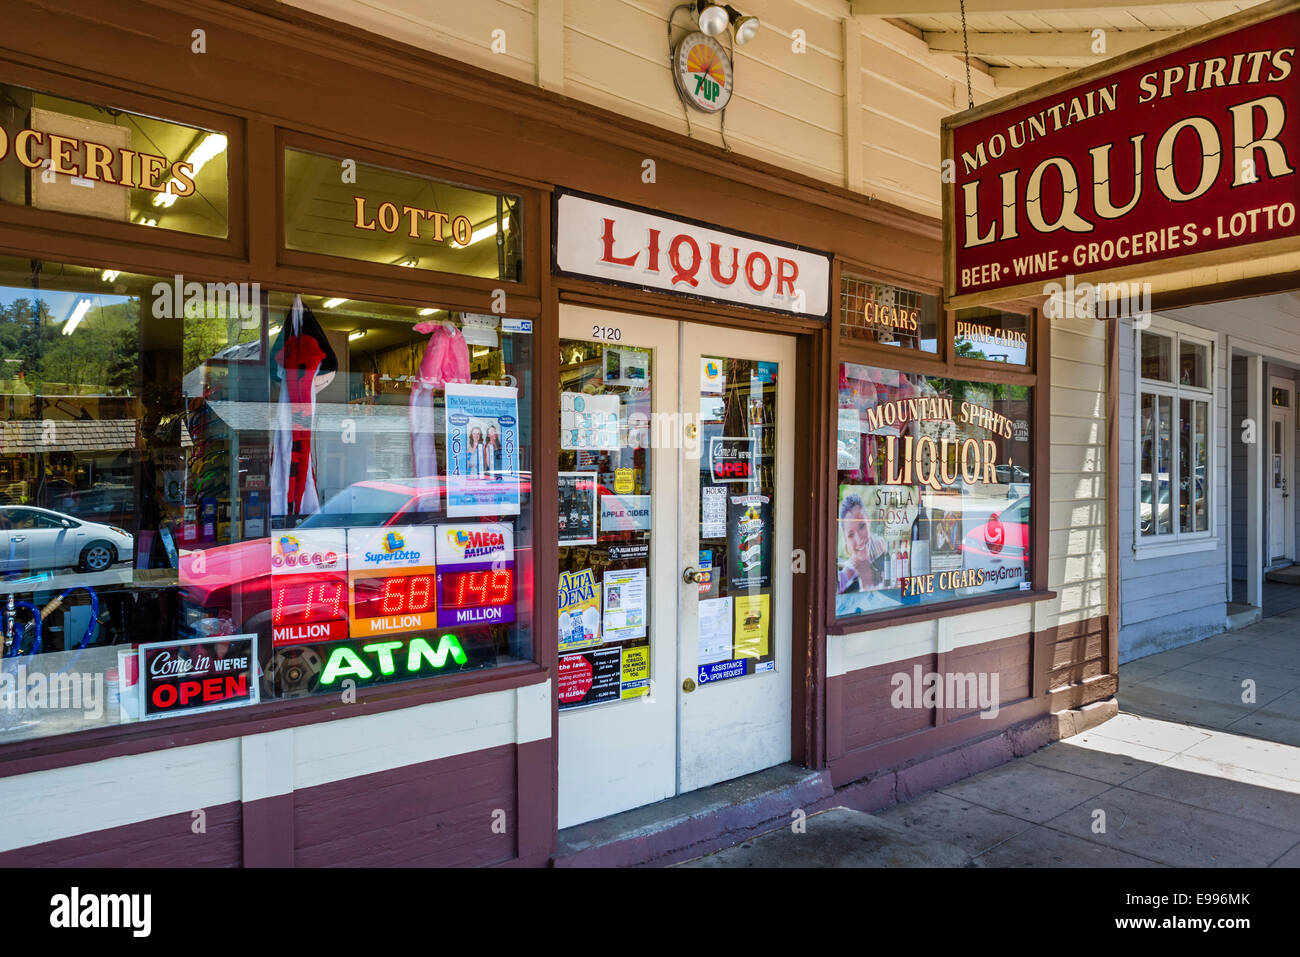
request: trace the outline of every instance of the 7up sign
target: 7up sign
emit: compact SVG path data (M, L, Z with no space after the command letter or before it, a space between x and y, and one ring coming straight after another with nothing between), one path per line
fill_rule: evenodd
M674 53L674 78L683 101L692 108L705 113L715 113L725 109L732 91L732 67L726 53L716 40L700 32L695 32L685 37L678 45Z

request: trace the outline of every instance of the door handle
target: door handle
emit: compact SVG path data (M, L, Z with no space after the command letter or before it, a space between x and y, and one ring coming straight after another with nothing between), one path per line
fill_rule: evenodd
M683 582L689 584L703 584L709 581L708 574L702 571L697 570L694 566L689 566L683 570L682 575Z

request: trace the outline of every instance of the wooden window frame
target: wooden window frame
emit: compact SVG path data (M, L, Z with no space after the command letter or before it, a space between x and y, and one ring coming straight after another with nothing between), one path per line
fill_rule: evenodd
M842 363L855 363L912 374L952 378L967 381L1029 386L1032 390L1031 429L1031 545L1030 568L1032 590L1021 592L1011 590L895 610L891 609L843 617L835 616L838 538L834 508L825 510L822 519L826 543L825 624L827 635L848 635L973 611L1040 601L1056 597L1046 586L1048 570L1050 468L1050 441L1048 437L1050 390L1050 330L1040 309L1024 302L997 306L1003 311L1026 315L1030 330L1030 362L1025 367L975 360L957 360L951 336L956 312L942 308L940 312L939 352L934 354L842 337L841 278L846 272L864 280L902 286L922 293L942 296L942 285L912 277L893 276L865 265L836 257L832 274L835 307L830 321L831 373L827 400L831 440L835 441L838 410L838 373ZM827 503L838 503L838 469L831 468L825 491ZM836 463L833 450L829 461Z

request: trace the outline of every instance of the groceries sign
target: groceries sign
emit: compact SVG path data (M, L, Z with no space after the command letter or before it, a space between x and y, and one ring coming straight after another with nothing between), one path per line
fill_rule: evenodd
M1296 206L1300 198L1300 75L1295 58L1300 41L1300 3L1286 0L1211 24L1070 76L1067 82L1045 85L942 122L946 168L952 172L944 192L945 292L950 308L1043 293L1045 283L1091 275L1103 282L1277 254L1300 248Z
M561 273L782 312L822 319L828 318L830 258L819 254L562 192L557 197L555 267Z

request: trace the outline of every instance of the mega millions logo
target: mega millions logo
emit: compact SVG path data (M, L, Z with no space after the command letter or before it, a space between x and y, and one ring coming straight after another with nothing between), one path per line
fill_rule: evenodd
M338 564L339 556L335 550L311 550L304 547L302 541L294 535L284 534L273 539L272 568L289 568L308 567L331 568Z
M457 528L452 528L447 531L447 541L462 559L470 559L491 556L504 548L504 535L499 531Z

